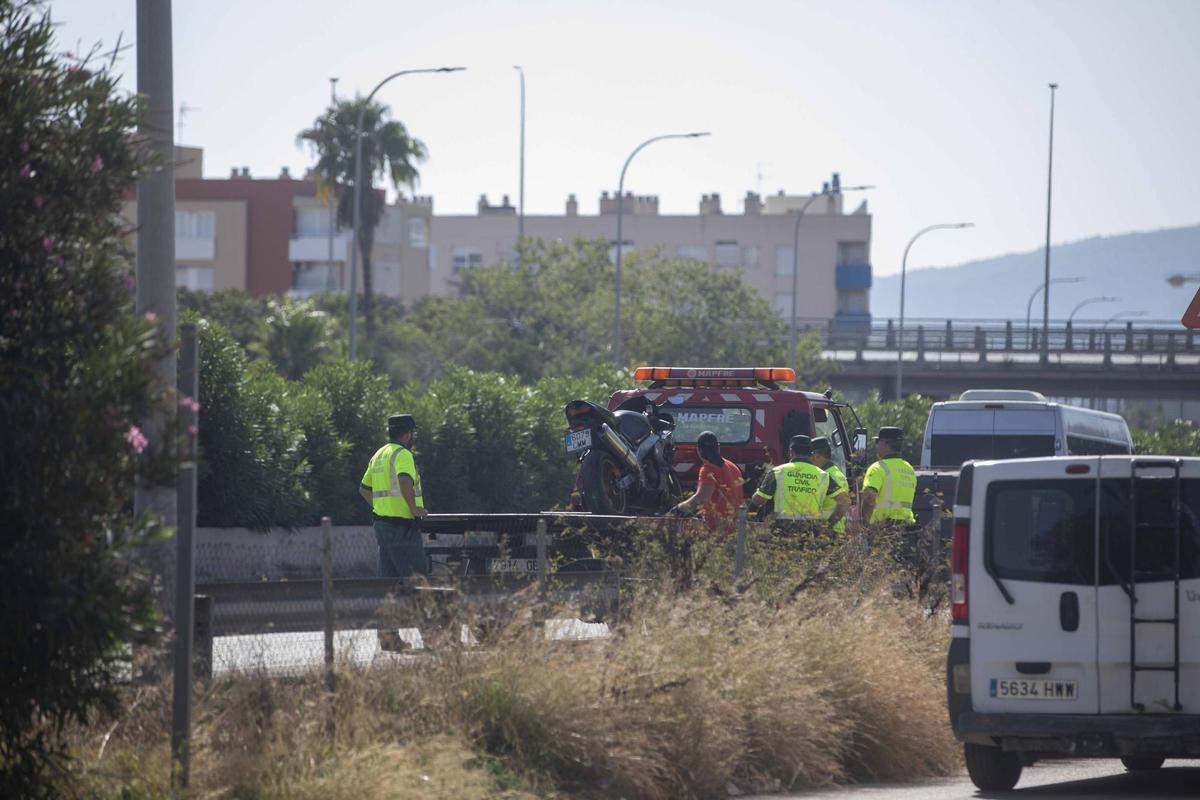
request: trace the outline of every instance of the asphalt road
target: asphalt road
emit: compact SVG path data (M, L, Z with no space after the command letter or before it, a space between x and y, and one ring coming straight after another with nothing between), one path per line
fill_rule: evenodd
M1116 758L1057 762L1041 762L1025 769L1015 790L1007 793L980 793L965 775L912 784L859 786L785 795L790 798L836 798L840 800L867 798L874 800L958 800L962 798L1011 798L1015 800L1062 800L1066 798L1195 798L1200 797L1200 760L1167 761L1161 769L1152 772L1128 773ZM764 796L757 800L769 800Z

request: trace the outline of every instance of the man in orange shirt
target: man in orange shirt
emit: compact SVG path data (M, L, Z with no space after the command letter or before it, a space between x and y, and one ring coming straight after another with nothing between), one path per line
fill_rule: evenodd
M687 514L701 506L705 521L711 530L725 534L733 533L736 523L736 512L744 500L742 473L736 464L721 456L718 438L712 431L705 431L697 438L696 447L702 460L696 492L688 499L680 503L668 512L672 514Z

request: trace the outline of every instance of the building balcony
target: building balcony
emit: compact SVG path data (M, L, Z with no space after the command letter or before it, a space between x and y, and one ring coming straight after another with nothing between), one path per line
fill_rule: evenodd
M329 262L329 238L326 234L317 236L301 236L290 239L288 247L288 257L290 262ZM349 233L334 235L332 253L334 262L346 262L348 257L348 249Z
M175 240L175 258L180 261L213 261L215 257L215 241L214 237L200 238L177 238Z
M840 290L869 289L872 284L872 269L870 263L847 263L836 266L836 288Z

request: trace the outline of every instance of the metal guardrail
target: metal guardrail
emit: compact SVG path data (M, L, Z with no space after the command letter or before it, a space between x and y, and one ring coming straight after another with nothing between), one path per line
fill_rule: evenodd
M901 347L906 351L1039 353L1041 348L1042 330L1040 324L1027 327L1022 322L991 320L906 320L902 336L895 320L876 320L869 325L857 326L832 320L822 321L808 320L797 325L800 333L817 332L827 349L846 349L858 351L894 351ZM1048 350L1055 353L1140 354L1164 354L1169 357L1181 353L1200 353L1200 337L1197 332L1168 324L1151 326L1128 323L1117 326L1089 324L1055 323L1048 330Z

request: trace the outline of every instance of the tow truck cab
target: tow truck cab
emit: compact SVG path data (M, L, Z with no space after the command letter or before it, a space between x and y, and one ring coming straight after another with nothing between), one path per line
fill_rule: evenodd
M765 470L785 462L789 439L795 435L825 436L830 440L833 460L850 478L850 460L855 451L865 448L866 433L849 426L848 405L833 401L829 395L781 388L779 384L795 381L795 372L789 368L754 367L746 368L641 367L635 370L635 380L648 382L647 387L614 392L607 404L612 410L633 397L642 396L669 411L675 419L673 467L686 497L696 489L700 464L695 441L704 430L712 430L720 440L724 457L739 465L745 475L747 492L754 491Z

